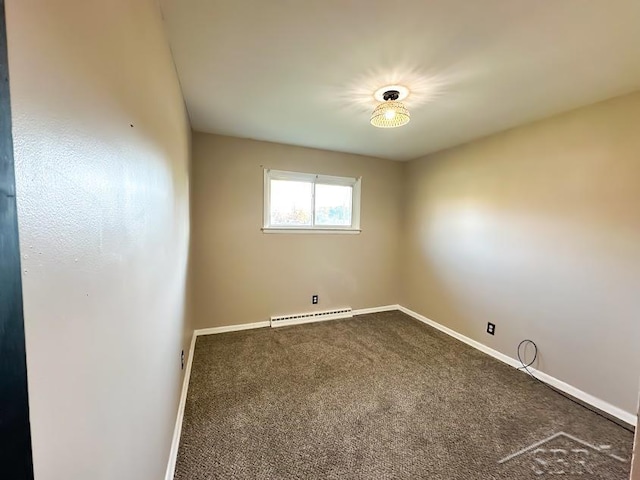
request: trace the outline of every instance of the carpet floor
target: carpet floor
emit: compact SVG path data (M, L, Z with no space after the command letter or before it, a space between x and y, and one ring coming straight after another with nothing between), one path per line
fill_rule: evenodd
M445 480L565 478L628 480L633 434L555 393L524 374L399 312L394 311L333 321L273 329L269 328L197 337L175 476L179 480L244 479L418 479Z

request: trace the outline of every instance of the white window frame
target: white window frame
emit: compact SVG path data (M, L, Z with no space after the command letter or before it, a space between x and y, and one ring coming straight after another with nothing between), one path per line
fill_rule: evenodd
M361 232L360 225L360 214L361 178L332 176L286 171L270 169L264 169L264 215L262 232L267 233L330 233L357 234ZM312 183L312 226L271 226L270 221L270 190L271 180L279 180L300 181ZM352 187L352 206L351 225L345 226L315 226L315 190L317 184L348 186Z

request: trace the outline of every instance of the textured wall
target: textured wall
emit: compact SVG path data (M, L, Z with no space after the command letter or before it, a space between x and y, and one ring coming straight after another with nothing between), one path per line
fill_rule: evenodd
M629 412L636 412L640 361L638 313L640 309L640 152L640 92L584 108L410 162L406 174L406 225L403 249L403 305L513 357L518 341L531 337L540 346L540 369ZM495 337L484 333L488 320L498 325Z
M199 133L193 133L193 223L194 305L196 328L265 321L272 315L302 312L348 306L359 308L398 303L398 250L400 215L401 164L386 160ZM261 230L263 219L263 170L261 166L277 169L345 176L362 176L361 234L264 234ZM311 296L314 292L320 295L319 306L311 305Z
M157 480L163 477L167 463L181 382L180 356L185 326L185 289L189 234L189 204L188 163L190 131L157 4L152 0L26 0L7 3L7 15L17 177L18 210L23 272L25 321L35 476L39 480Z

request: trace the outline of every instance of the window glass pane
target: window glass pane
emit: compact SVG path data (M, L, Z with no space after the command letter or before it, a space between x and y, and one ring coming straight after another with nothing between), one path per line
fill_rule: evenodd
M311 226L312 222L312 194L313 184L308 182L281 180L271 180L270 187L270 221L272 226Z
M315 224L325 226L350 226L352 223L352 186L332 185L316 184L315 207Z

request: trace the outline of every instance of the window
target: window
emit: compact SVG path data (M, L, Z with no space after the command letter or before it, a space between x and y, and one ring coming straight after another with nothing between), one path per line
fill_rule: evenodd
M339 177L272 170L264 170L264 231L269 233L274 232L329 232L358 233L360 229L360 178Z

